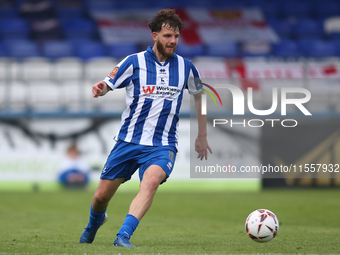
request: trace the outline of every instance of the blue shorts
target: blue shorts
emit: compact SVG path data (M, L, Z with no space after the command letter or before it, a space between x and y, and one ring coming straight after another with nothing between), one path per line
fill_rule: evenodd
M162 182L163 184L170 175L174 166L177 150L174 146L149 146L130 143L118 140L110 154L102 171L100 179L107 179L124 178L125 181L130 180L135 171L139 168L139 177L141 182L144 173L149 166L153 165L157 165L161 167L165 172L167 176Z

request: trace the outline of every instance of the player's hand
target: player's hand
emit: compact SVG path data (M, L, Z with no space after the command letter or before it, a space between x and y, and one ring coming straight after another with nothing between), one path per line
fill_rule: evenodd
M102 81L101 81L97 83L92 87L92 89L93 97L97 98L98 96L102 96L103 92L103 88L104 90L105 86L108 86Z
M199 136L196 138L195 145L195 150L198 154L197 158L200 158L202 161L204 157L207 161L208 155L208 149L211 154L212 152L212 151L207 141L206 136Z

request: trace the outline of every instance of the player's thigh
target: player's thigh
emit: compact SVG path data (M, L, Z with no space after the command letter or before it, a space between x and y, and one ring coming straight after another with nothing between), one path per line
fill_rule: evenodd
M139 165L137 162L140 156L143 146L122 141L118 141L108 157L101 174L101 179L109 179L111 180L119 178L124 178L125 182L131 179L131 177L135 172L138 169Z
M124 182L124 178L117 178L115 179L100 179L97 189L94 195L94 199L95 199L98 201L102 201L102 202L110 200L117 190L119 188L120 184Z
M170 175L173 169L176 157L176 152L169 147L155 147L153 148L149 148L149 152L145 156L141 157L140 161L141 163L139 169L139 175L141 182L145 178L145 174L148 169L148 173L149 177L152 174L158 177L165 177L159 181L163 184Z

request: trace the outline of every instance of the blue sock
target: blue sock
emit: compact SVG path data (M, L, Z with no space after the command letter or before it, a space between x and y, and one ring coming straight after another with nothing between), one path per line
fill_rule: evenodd
M134 216L130 214L127 214L126 218L122 226L117 234L117 236L119 235L123 235L129 238L130 238L133 233L137 227L139 223L139 220Z
M106 209L102 212L94 212L92 209L92 205L91 203L90 210L90 214L88 226L91 227L96 227L94 228L100 227L103 221L106 210Z

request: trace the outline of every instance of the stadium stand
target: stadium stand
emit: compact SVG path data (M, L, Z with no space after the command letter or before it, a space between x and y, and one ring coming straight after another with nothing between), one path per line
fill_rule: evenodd
M72 18L85 18L87 15L85 8L81 3L72 5L67 5L67 3L63 4L61 4L56 6L56 13L57 17L62 19ZM65 0L64 2L66 2Z
M246 57L269 57L271 54L271 46L269 43L265 42L257 41L259 42L254 41L256 42L246 42L241 45L241 56Z
M10 1L1 1L0 4L0 16L2 19L7 18L16 18L18 15L18 10L16 6Z
M322 19L330 17L339 15L340 11L340 4L338 1L326 0L324 1L314 1L313 6L313 16L316 18L320 18Z
M298 41L298 46L302 52L303 52L306 57L318 58L327 57L331 57L337 55L337 51L335 42L329 41L325 41L321 39L315 39L311 40L301 39L302 40Z
M92 39L96 38L97 34L96 33L96 26L94 22L92 20L84 18L61 18L60 20L64 35L67 39L79 38Z
M53 76L56 80L61 82L66 81L75 82L82 79L83 73L83 63L81 59L74 57L63 57L55 60L53 67Z
M0 57L6 57L7 55L7 50L6 50L3 42L1 40L0 42Z
M101 57L99 58L93 58L84 63L84 75L87 81L88 80L89 80L93 83L97 82L97 81L102 79L107 76L118 63L118 60L110 57L104 58L106 57Z
M28 96L27 87L22 81L12 80L8 87L7 85L6 87L6 91L7 91L6 95L8 99L8 102L7 100L8 105L4 105L4 109L8 109L12 112L25 111L29 109L28 100Z
M35 57L31 58L26 58L22 60L20 69L20 76L17 78L27 83L34 83L37 81L48 81L52 79L52 65L50 61L46 58Z
M282 1L281 7L279 13L280 16L286 19L293 18L303 19L310 18L311 16L311 8L310 4L306 1L287 0L283 2Z
M71 57L75 55L73 46L69 41L65 40L52 40L48 41L45 41L42 47L42 55L47 58L53 59L65 57Z
M291 21L287 19L274 18L271 18L267 19L268 24L273 28L280 37L282 39L290 39L292 35L292 23Z
M53 80L56 82L62 96L61 99L61 109L68 109L71 111L76 110L80 111L83 104L82 98L84 93L83 86L84 74L83 65L83 61L76 57L63 57L55 59L52 65L53 73Z
M223 57L232 58L239 57L239 51L237 42L231 41L229 42L214 43L208 44L206 46L206 55L211 56L219 57Z
M30 28L29 24L27 20L22 18L2 18L4 19L0 19L0 32L1 38L6 39L28 39L30 35Z
M5 42L4 40L5 48L7 51L7 56L13 58L20 59L30 57L39 57L40 55L39 47L37 43L38 42L27 40L6 40Z
M54 6L54 1L48 0L20 0L16 2L19 10L20 16L25 18L29 20L44 19L50 19L48 18L54 17L55 13Z
M57 18L53 17L52 18L42 19L33 19L30 21L31 33L31 37L32 39L37 41L42 42L49 40L59 40L63 39L63 33L59 22Z
M283 39L285 40L282 40L276 44L273 45L273 55L278 57L289 58L297 58L302 56L300 51L299 50L295 41L287 39Z
M139 47L136 43L130 42L126 42L128 43L121 43L111 44L107 45L107 52L108 56L115 58L123 58L127 56L128 55L135 53L139 51Z
M262 10L266 18L279 18L279 7L278 3L277 3L273 1L268 2L268 1L262 6Z
M89 58L103 57L107 56L107 53L106 48L103 44L102 42L98 41L82 41L84 42L80 42L75 48L76 56L84 60L91 59Z
M339 39L340 37L340 17L336 16L337 17L331 17L327 19L325 19L324 26L325 34L328 39Z
M296 23L292 26L292 37L297 40L305 38L307 39L324 38L323 20L315 19L304 18L302 19L298 19Z
M190 44L190 45L183 42L177 45L176 51L178 54L183 56L187 58L192 58L197 56L204 55L204 45L200 43L192 44Z
M265 0L244 0L243 2L243 6L250 7L260 8L262 9L265 4L266 6L267 1Z
M189 39L182 37L177 49L177 53L194 61L201 57L223 58L227 60L254 58L287 60L306 61L313 59L338 58L340 54L340 2L335 0L242 0L238 1L226 0L147 0L143 1L133 0L120 1L102 0L0 0L0 77L1 89L11 85L11 92L6 100L12 107L12 99L15 110L33 104L39 99L32 96L24 98L25 94L30 95L37 90L48 92L48 86L52 87L50 92L63 94L70 88L77 93L54 100L54 107L62 109L66 107L81 109L82 90L89 89L91 83L98 79L102 79L111 68L125 56L146 49L147 41L119 41L119 33L114 39L105 37L117 31L107 29L98 15L105 14L109 23L113 13L119 18L118 12L124 13L122 21L126 17L130 19L134 16L129 11L142 10L146 12L162 8L177 8L186 25L186 29L196 28L200 21L210 25L215 22L219 25L228 24L220 30L212 28L207 39L200 36L201 30L197 29ZM256 17L257 21L252 21L253 28L263 28L268 24L270 31L264 32L263 37L269 38L268 33L275 31L276 39L261 40L261 36L253 39L254 30L234 31L235 38L226 36L235 18L242 16L248 17ZM87 107L102 107L97 101L93 101L87 93L83 101L89 103ZM35 80L40 81L34 86L25 86L25 80L30 84ZM4 97L0 97L0 107L4 107ZM19 80L19 70L24 67L22 75ZM209 15L213 15L218 20L213 21ZM49 73L47 78L38 76ZM47 102L39 102L40 108ZM199 10L210 10L205 13ZM247 9L243 14L241 9Z

